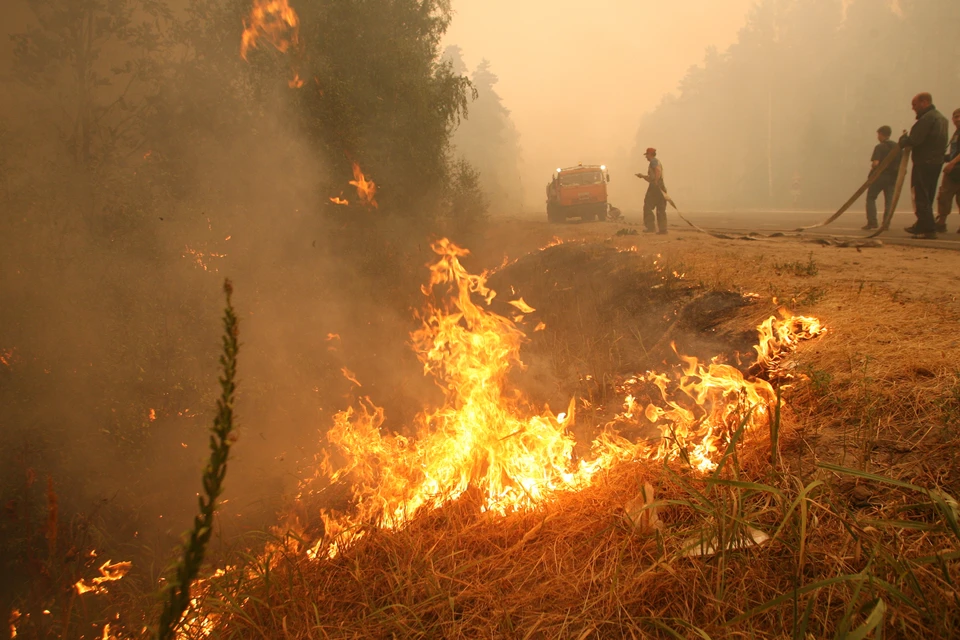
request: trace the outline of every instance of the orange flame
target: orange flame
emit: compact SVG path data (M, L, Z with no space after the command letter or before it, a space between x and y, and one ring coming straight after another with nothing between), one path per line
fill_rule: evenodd
M518 353L526 335L509 319L482 309L475 297L489 304L495 293L486 287L486 275L470 275L458 260L469 253L444 238L431 246L440 259L430 267L430 283L422 289L428 300L421 327L410 336L425 373L434 377L446 394L442 408L421 413L416 420L416 438L381 434L385 413L368 399L336 415L327 437L345 463L335 469L326 458L322 466L332 483L343 479L353 486L356 510L350 514L321 513L327 535L310 552L311 556L336 556L345 545L363 536L363 525L373 524L386 528L400 528L421 510L436 508L469 492L478 499L482 510L503 513L536 506L556 491L580 488L599 471L626 460L657 459L677 453L702 472L713 469L717 452L745 414L750 430L768 422L776 395L771 384L762 380L747 380L739 370L723 364L702 365L692 358L682 358L685 364L677 377L651 372L627 381L620 390L626 394L623 411L594 443L589 460L573 461L574 438L567 429L574 419L574 402L564 414L533 414L516 394L506 392L506 375L513 366L522 366ZM665 436L660 443L630 442L617 435L617 428L641 420L657 424ZM778 342L769 342L768 353L776 355L815 333L791 334L796 322L791 318L785 322L767 321ZM638 406L633 393L644 383L659 391L661 403Z
M340 197L333 197L329 198L330 201L337 205L346 206L344 205L349 205L349 201L345 200Z
M246 61L249 50L257 47L257 42L262 36L280 52L285 53L290 47L299 45L299 17L286 0L255 0L254 5L248 19L244 21L244 29L241 39L241 57Z
M375 183L371 180L367 180L361 170L360 166L355 161L353 164L353 172L354 180L350 181L349 184L356 187L358 196L363 204L375 208L379 208L375 199L376 189Z
M757 364L765 368L773 367L779 354L794 349L799 340L809 339L826 331L818 319L804 316L790 316L789 312L781 308L780 313L785 320L779 321L772 315L757 328L760 335L759 343L754 348L758 355Z
M359 387L363 386L358 380L356 374L344 367L341 370L343 376L349 381Z
M105 583L120 580L132 567L132 563L128 561L112 564L110 559L99 568L100 576L94 578L88 582L82 579L75 583L74 587L78 594L82 595L89 592L100 593L106 593L107 589L103 586Z
M299 49L299 17L286 0L256 0L249 16L244 22L244 30L241 37L241 56L246 62L250 49L258 47L258 40L262 37L281 53L285 53L291 49ZM289 88L300 88L305 84L298 71L294 70L294 77L288 81Z

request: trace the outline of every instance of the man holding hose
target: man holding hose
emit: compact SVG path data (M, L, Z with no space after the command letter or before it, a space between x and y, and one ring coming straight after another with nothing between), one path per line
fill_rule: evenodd
M935 239L937 229L933 211L933 207L937 194L937 186L943 166L948 137L948 120L934 107L931 93L919 93L912 99L912 107L916 114L916 122L909 133L902 136L899 141L900 147L913 149L913 164L911 176L911 185L914 191L916 223L905 230L916 238Z
M884 194L885 216L891 207L898 173L898 163L891 163L868 189L866 197L866 204L867 224L861 229L866 230L878 229L877 199L880 193ZM883 125L877 131L878 143L875 148L871 160L871 172L876 169L892 150L898 145L890 139L892 132L891 126Z
M656 158L656 149L651 147L643 153L649 164L648 174L636 173L636 177L646 180L649 184L644 200L643 213L644 233L650 233L667 234L666 202L662 163Z

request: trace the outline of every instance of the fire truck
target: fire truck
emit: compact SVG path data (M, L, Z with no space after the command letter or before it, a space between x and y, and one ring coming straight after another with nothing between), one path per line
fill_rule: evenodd
M570 218L579 218L583 221L602 220L606 219L608 210L607 193L607 184L610 178L604 165L585 165L581 163L576 166L563 169L558 168L551 181L546 187L547 199L547 217L550 222L562 222Z

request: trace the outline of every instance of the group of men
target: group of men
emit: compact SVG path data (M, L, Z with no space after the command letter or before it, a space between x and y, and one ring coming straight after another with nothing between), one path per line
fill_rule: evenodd
M947 232L946 222L955 199L960 208L960 107L951 114L956 129L949 139L949 122L935 107L930 93L920 93L913 98L912 107L916 115L916 121L908 135L904 134L897 143L891 140L892 128L884 125L877 130L879 144L875 147L872 158L871 175L894 149L911 148L913 160L911 179L917 222L905 230L916 238L935 239L937 232ZM644 155L650 165L647 174L640 173L634 174L649 183L644 200L643 213L644 233L667 234L666 208L667 200L662 167L655 148L647 148ZM876 201L880 193L884 194L886 216L892 204L893 194L898 175L899 161L891 161L867 188L867 222L863 230L877 229L879 225ZM934 202L938 212L934 218Z
M891 152L897 149L911 149L913 161L911 179L916 218L916 223L904 229L916 238L935 239L937 232L947 232L946 222L955 199L960 207L960 107L953 112L952 117L955 128L953 136L949 138L949 122L934 106L931 93L920 93L912 99L912 108L916 114L916 121L908 135L904 134L896 144L891 139L892 131L889 126L882 126L877 131L879 143L875 148L871 160L871 175ZM880 193L884 193L885 215L889 214L900 162L890 162L875 179L868 189L866 206L867 220L864 230L877 229L878 225L876 201ZM934 204L938 210L934 216Z

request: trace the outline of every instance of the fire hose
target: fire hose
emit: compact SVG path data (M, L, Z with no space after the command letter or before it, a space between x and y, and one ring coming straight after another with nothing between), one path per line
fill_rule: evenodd
M832 215L823 222L809 226L796 229L797 233L805 230L822 227L830 224L844 214L893 162L897 156L901 156L901 163L899 168L897 185L890 211L894 208L900 193L908 156L910 149L902 149L898 146L893 148L881 162L871 172L867 179L845 203ZM889 229L889 221L885 213L884 224L878 233Z
M901 194L904 183L911 152L911 148L904 148L901 152L901 157L895 189L879 230L868 236L868 238L873 238L881 234L889 229L895 210Z
M867 179L837 211L824 221L814 225L797 228L795 232L800 232L829 225L843 215L869 188L895 160L899 156L899 167L893 195L885 213L881 225L877 231L866 237L870 239L874 238L889 230L893 215L902 192L911 153L911 148L902 148L897 145L886 156L870 173ZM664 187L660 189L667 203L671 205L680 219L696 231L721 239L735 239L730 235L714 232L701 228L683 216L679 209Z
M706 234L719 239L725 239L730 240L735 238L726 234L725 234L708 230L701 228L686 218L679 209L662 184L659 187L662 194L668 204L671 205L681 220L698 232Z

